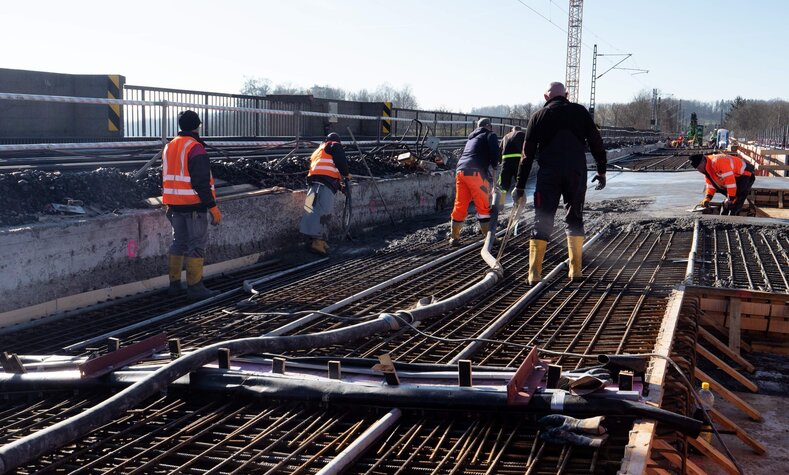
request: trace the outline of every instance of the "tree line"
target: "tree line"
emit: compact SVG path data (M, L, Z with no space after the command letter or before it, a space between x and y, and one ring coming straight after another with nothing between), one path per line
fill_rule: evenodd
M290 84L274 84L267 78L247 78L241 89L240 94L261 96L272 95L301 95L308 94L318 98L364 102L379 102L392 101L398 108L411 109L418 109L418 102L410 86L406 85L398 89L386 83L379 85L373 90L363 89L352 91L326 85L314 85L310 87L303 87Z

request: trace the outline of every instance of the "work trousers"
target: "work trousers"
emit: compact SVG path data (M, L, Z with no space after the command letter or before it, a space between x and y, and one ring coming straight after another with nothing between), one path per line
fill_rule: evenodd
M205 253L208 237L208 215L207 211L201 211L177 212L168 207L166 215L172 226L173 230L173 240L169 251L171 255L191 257L205 257Z
M499 178L499 184L502 190L508 191L512 191L516 181L520 160L519 158L515 157L503 159L501 171Z
M749 177L743 175L736 177L737 194L736 195L736 202L734 206L727 209L722 207L721 208L721 215L737 215L742 208L751 189L755 181L755 177L752 173Z
M334 193L330 188L323 184L316 182L311 184L308 189L304 207L306 212L300 223L300 233L315 239L328 240L329 226L334 210Z
M490 221L490 183L479 171L458 170L456 176L456 193L453 210L451 214L451 219L456 222L463 222L468 214L468 206L473 201L477 210L477 219L482 223Z
M537 175L536 189L534 195L535 219L532 235L533 239L549 241L553 230L556 211L558 207L560 196L563 200L565 209L565 221L567 225L567 236L584 236L583 209L585 200L587 171L583 168L569 169L552 166L540 166Z

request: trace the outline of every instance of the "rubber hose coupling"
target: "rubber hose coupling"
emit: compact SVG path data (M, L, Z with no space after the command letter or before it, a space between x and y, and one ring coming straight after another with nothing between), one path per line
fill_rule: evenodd
M400 329L400 325L397 318L393 315L388 313L380 314L379 318L383 320L389 324L391 330L395 331Z

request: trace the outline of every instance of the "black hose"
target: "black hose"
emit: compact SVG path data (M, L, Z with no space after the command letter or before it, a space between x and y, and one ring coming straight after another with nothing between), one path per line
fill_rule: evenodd
M217 352L221 347L230 350L231 354L238 355L265 352L281 352L324 347L368 337L374 334L398 329L399 325L392 317L383 315L373 320L338 329L312 334L289 336L245 338L214 344L179 358L155 371L149 376L137 382L106 400L77 415L0 447L0 473L4 473L33 460L50 451L65 445L112 420L168 386L173 381L204 365L217 359Z

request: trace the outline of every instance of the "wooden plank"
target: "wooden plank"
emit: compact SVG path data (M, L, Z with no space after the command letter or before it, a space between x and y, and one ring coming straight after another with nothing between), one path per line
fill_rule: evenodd
M756 393L758 392L758 387L756 384L749 380L725 362L712 353L701 345L697 344L696 348L698 354L706 359L725 372L734 379L745 387L750 391Z
M729 305L728 314L729 339L728 343L733 352L740 354L741 322L741 300L738 298L732 298Z
M664 440L660 439L655 439L653 442L653 450L657 452L671 463L678 468L682 468L682 458L675 448L673 447ZM685 460L686 472L689 475L706 475L706 472L699 467L696 463L691 460L687 459Z
M735 353L727 346L707 330L702 327L699 327L699 336L703 338L717 349L733 360L751 374L755 372L755 367L748 361L740 355Z
M705 440L701 438L692 438L688 437L688 442L709 458L726 472L732 475L739 475L739 471L732 461Z
M714 421L724 428L734 432L737 437L743 442L754 450L754 452L760 455L765 454L767 451L765 447L745 431L715 408L713 408L709 411L713 421Z
M695 378L703 382L709 382L710 386L714 392L718 394L743 412L754 421L761 421L762 417L758 410L754 408L731 391L720 384L700 369L694 368L694 374Z

